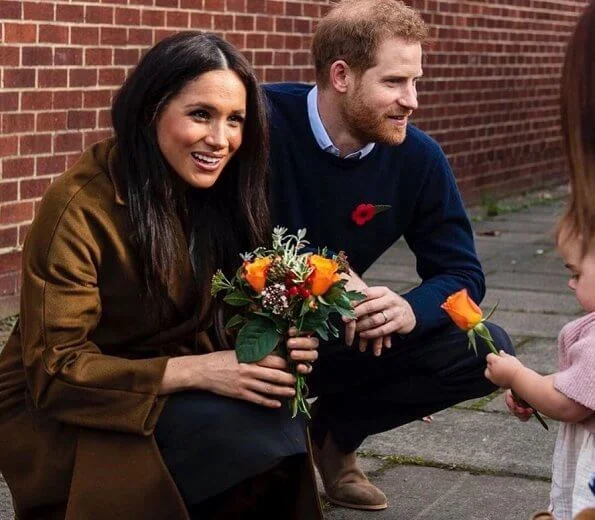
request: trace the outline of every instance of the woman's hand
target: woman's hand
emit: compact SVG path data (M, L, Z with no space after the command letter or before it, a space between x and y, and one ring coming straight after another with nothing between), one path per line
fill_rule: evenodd
M511 413L517 417L520 421L524 422L529 420L535 411L530 407L526 407L519 405L518 401L514 399L513 395L511 390L507 390L505 397L505 401L506 405Z
M290 338L287 342L287 348L290 357L293 361L298 362L297 371L302 374L307 374L311 372L312 368L311 363L315 361L318 357L318 353L317 349L319 345L319 341L316 337L302 336L297 337L297 329L292 327L289 331Z
M206 390L221 395L238 399L242 399L265 407L276 408L281 406L281 398L292 397L294 393L295 376L287 372L287 363L283 358L273 355L267 356L259 362L250 364L237 362L235 350L225 350L201 355L185 356L172 358L168 361L162 382L160 394L167 394L179 391L194 389Z

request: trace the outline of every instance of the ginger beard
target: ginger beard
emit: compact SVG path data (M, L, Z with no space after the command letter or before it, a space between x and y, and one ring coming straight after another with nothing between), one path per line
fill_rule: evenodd
M346 96L342 103L341 110L343 119L347 125L352 136L364 145L371 142L392 145L399 145L406 139L407 118L413 111L400 108L382 111L371 105L366 98L362 84L358 81L356 88L351 96ZM400 124L395 116L405 116Z

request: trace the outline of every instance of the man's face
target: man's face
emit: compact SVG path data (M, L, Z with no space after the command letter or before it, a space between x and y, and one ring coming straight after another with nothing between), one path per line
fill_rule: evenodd
M386 40L380 45L376 55L376 64L361 74L349 88L342 104L342 116L354 138L362 143L377 142L393 145L401 144L406 136L406 130L409 117L418 106L417 99L416 82L422 75L422 51L420 43L412 43L400 38L392 38Z

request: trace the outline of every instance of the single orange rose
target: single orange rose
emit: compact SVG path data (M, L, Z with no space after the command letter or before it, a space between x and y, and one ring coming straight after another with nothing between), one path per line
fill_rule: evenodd
M243 271L244 278L253 289L258 293L262 292L265 287L267 274L272 260L270 257L264 257L262 258L257 258L251 262L245 262L243 267L244 273Z
M323 257L319 255L311 255L308 260L310 266L315 268L308 278L308 283L312 295L316 296L325 294L329 290L332 285L341 279L340 275L337 272L339 268L338 263L334 260Z
M446 301L441 306L447 313L457 326L463 330L467 331L472 329L482 321L483 313L476 303L470 298L466 289L462 289L448 297Z

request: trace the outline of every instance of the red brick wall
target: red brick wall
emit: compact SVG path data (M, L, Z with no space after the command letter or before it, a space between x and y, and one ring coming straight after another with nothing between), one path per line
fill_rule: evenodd
M20 248L39 199L53 178L74 162L83 148L109 134L109 101L144 49L171 32L187 28L215 30L246 52L263 81L310 81L314 78L309 64L310 32L332 0L54 0L32 1L0 0L0 316L14 311L19 285ZM451 161L466 199L472 203L483 193L506 194L542 186L560 179L564 168L560 145L557 103L560 68L566 38L586 0L412 0L410 4L419 9L433 28L435 42L425 58L425 79L420 85L420 105L415 122L439 140Z

